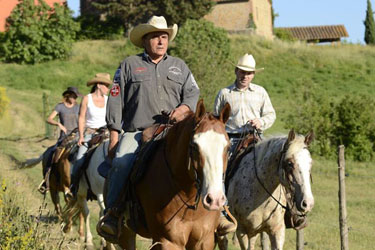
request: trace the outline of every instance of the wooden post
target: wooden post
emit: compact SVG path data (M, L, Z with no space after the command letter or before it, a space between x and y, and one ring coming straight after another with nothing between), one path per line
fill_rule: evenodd
M267 233L266 232L262 232L261 235L261 242L262 250L269 250L270 248L270 241Z
M340 230L341 246L341 250L349 250L348 237L347 217L346 202L345 179L345 160L344 149L345 149L344 145L340 145L338 148L338 167L339 189L339 214Z
M303 229L299 230L296 230L296 250L303 250L304 248L304 234Z
M45 121L47 117L48 113L47 114L49 106L48 103L48 98L46 94L47 93L43 93L43 120ZM48 123L46 121L45 123L45 136L46 138L50 138L51 134L50 127Z

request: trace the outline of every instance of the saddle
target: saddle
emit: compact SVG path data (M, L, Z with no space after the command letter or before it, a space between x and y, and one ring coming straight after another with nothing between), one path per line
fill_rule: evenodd
M255 145L259 140L260 142L260 138L258 135L254 134L247 134L242 138L240 142L237 146L233 154L228 163L225 180L225 190L228 190L229 182L236 172L243 157L248 153L252 151Z

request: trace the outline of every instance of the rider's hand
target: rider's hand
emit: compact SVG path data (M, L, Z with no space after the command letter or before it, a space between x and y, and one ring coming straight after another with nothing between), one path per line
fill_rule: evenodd
M184 119L187 114L190 110L190 108L186 105L182 105L178 107L171 112L170 117L171 122L174 123L178 122Z
M58 123L58 127L65 133L63 134L67 134L67 129L60 123Z
M78 146L82 146L84 142L84 137L80 136L78 142L77 141Z
M261 128L261 123L260 119L256 118L254 119L249 121L251 125L252 126L257 129L257 130Z

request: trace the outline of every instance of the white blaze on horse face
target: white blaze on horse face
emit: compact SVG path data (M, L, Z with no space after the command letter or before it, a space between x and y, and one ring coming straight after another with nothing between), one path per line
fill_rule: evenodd
M194 134L193 140L199 147L200 153L204 160L203 173L202 194L203 204L207 209L212 210L219 210L224 204L226 200L225 195L223 191L223 179L222 181L224 163L223 160L224 151L228 144L224 134L217 133L213 130L209 130L205 132Z
M299 167L299 173L303 180L303 189L302 191L304 195L305 208L305 212L309 211L313 208L314 204L314 200L311 188L310 179L310 174L312 163L312 161L310 153L307 149L302 149L302 150L298 152L295 156L296 163Z

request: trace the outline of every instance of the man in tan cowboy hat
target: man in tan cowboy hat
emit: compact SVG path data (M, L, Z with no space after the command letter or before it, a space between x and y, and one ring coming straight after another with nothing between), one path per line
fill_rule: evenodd
M144 48L144 52L140 54L126 58L120 65L115 74L110 92L107 109L107 124L110 131L110 137L109 152L110 158L114 156L111 169L108 175L108 190L106 200L106 214L99 222L97 228L99 234L115 243L118 235L118 218L123 212L118 201L124 189L126 181L130 172L140 144L142 130L156 123L164 123L169 119L175 122L182 120L187 112L195 109L199 94L199 88L191 72L185 63L180 59L167 54L168 45L175 37L178 29L176 24L168 28L165 18L161 16L152 16L147 23L136 26L129 34L129 39L135 46ZM170 113L169 118L162 115L162 113Z
M276 114L266 90L262 87L251 82L253 81L256 72L263 70L264 68L256 69L256 63L252 55L247 53L239 59L235 69L236 80L233 84L220 90L216 97L214 107L214 114L218 115L226 103L229 103L231 107L231 114L226 124L226 130L231 142L231 147L230 152L233 153L239 141L244 134L250 131L254 128L260 133L272 126L276 118ZM218 232L222 235L236 230L236 225L227 220L222 216L219 223Z

